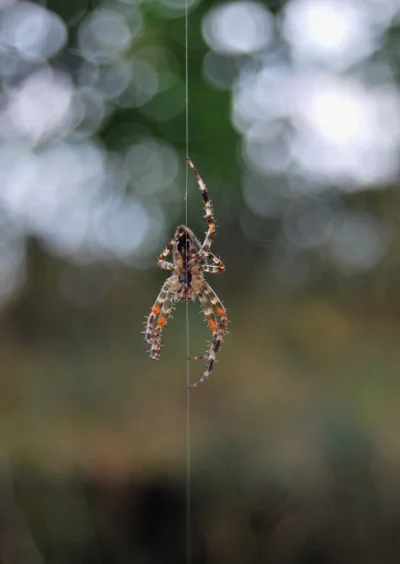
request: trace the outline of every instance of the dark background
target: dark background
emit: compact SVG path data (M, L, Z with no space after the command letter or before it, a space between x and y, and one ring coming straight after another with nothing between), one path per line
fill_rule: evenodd
M400 137L399 38L400 5L394 0L293 0L286 2L220 2L188 0L189 152L208 187L218 224L214 251L227 265L226 275L207 277L229 311L229 331L210 380L191 393L192 563L393 564L400 561L399 416L400 243L399 156ZM177 563L185 561L186 512L186 345L185 305L179 305L165 330L165 343L159 363L150 362L142 337L143 323L167 274L155 268L157 257L185 215L185 24L183 0L114 0L86 4L80 0L55 0L39 3L0 1L0 381L0 561L6 563ZM190 307L190 353L202 354L210 337L197 303ZM200 237L206 228L200 193L190 174L188 192L188 224ZM191 381L198 379L204 367L200 361L191 364Z

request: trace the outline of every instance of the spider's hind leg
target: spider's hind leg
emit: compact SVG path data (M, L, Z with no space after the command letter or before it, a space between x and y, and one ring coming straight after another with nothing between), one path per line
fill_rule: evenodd
M224 273L226 269L226 268L222 261L212 253L209 250L208 252L204 254L206 260L209 259L215 264L211 264L213 265L207 263L202 265L202 269L203 271L211 274Z
M187 159L188 163L192 170L195 176L198 185L201 191L204 203L205 213L206 211L206 217L208 224L208 230L206 234L206 237L202 245L201 250L205 252L209 250L215 237L216 227L215 222L212 211L211 203L208 196L208 192L205 184L199 174L196 168L192 162L188 157Z
M176 240L174 237L167 245L163 251L158 258L157 262L157 266L162 269L167 270L172 270L173 268L173 263L166 261L167 256L169 255L171 251Z

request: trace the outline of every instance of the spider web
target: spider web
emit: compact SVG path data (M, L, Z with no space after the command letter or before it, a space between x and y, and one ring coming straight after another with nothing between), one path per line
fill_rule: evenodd
M186 560L187 564L191 564L191 557L192 553L191 546L191 442L190 409L190 341L189 318L189 303L186 301L186 389L186 483ZM186 158L189 158L189 104L188 81L188 0L185 0L185 127L186 149ZM185 167L186 172L185 185L185 224L188 224L188 168L187 163ZM188 256L188 239L186 239L187 248L186 253ZM187 277L187 269L186 272L186 283L188 282Z

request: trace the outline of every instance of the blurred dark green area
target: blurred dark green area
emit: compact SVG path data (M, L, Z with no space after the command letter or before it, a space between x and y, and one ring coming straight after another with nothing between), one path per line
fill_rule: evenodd
M400 561L399 428L400 233L398 185L346 195L348 208L373 212L391 231L391 242L385 257L375 268L349 277L328 266L308 286L291 288L276 282L270 268L272 243L281 235L281 221L260 219L246 209L241 193L240 139L231 122L231 92L217 90L203 79L202 64L208 49L201 36L201 21L207 10L218 2L204 1L189 15L189 152L209 188L218 225L214 249L228 267L225 276L208 278L228 309L229 331L210 380L190 394L191 435L192 563L394 564ZM4 462L0 469L0 563L185 563L186 507L186 307L180 303L166 329L160 362L150 362L142 337L143 323L167 274L156 269L157 252L149 268L136 268L112 262L81 267L52 255L38 238L30 237L28 243L26 281L20 292L4 305L0 315L0 429ZM163 122L150 117L176 101L171 92L158 94L151 102L153 109L149 115L139 109L115 109L97 134L108 150L118 150L142 128L174 146L184 162L185 150L185 112ZM143 10L148 35L169 48L179 62L180 78L184 80L184 18L164 19L145 0ZM197 303L190 307L190 353L202 354L209 336ZM85 8L79 0L51 0L46 6L71 22L71 40ZM189 180L189 224L200 236L205 228L201 199L194 181ZM392 28L377 56L390 61L399 76L398 29ZM241 226L244 217L260 235L260 241L246 237ZM83 299L67 300L60 290L60 279L67 280L71 293ZM192 381L202 374L203 365L199 360L189 366ZM181 175L179 221L184 222L184 179ZM65 69L70 59L66 52L55 62ZM281 2L263 3L279 14ZM88 307L87 295L103 296ZM167 228L172 235L177 224L174 219Z

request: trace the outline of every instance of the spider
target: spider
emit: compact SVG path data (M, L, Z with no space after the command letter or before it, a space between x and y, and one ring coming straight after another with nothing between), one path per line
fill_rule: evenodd
M198 298L212 334L210 345L204 354L188 358L193 360L206 359L206 366L204 372L199 380L189 386L195 387L209 378L212 371L216 355L220 348L223 341L227 326L227 317L226 310L217 295L204 278L203 273L216 274L225 272L225 265L209 250L215 237L216 229L207 190L205 185L191 160L186 159L194 174L202 195L208 224L208 228L203 244L199 241L191 229L184 225L178 226L174 236L159 257L157 263L158 267L162 269L172 271L171 276L164 283L147 319L145 333L145 342L151 345L150 359L158 359L162 345L162 331L167 322L173 305L181 301L192 303ZM173 263L166 260L171 252Z

